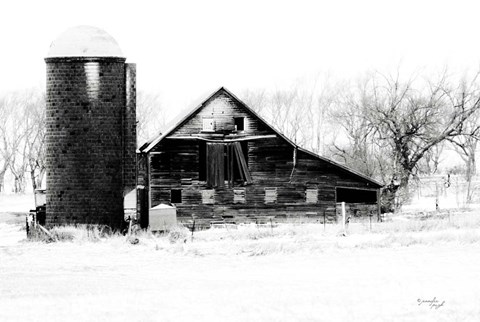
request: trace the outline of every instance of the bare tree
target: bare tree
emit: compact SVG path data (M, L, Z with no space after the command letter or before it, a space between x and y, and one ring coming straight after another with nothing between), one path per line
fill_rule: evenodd
M397 192L405 190L411 177L417 174L420 161L437 146L446 140L462 135L473 135L465 132L464 124L480 107L480 94L474 90L478 77L473 78L469 84L465 82L458 86L452 86L445 71L438 80L432 81L427 80L420 82L415 77L402 81L399 74L392 76L387 76L377 73L373 74L366 84L362 98L357 105L366 121L366 127L372 131L368 134L369 140L375 140L383 144L382 149L383 153L391 156L391 167L390 180L386 180L387 185L384 191L397 198L397 206L401 201Z
M330 75L326 75L321 80L320 84L316 88L315 103L307 114L308 127L312 133L309 136L309 143L307 147L313 151L322 155L326 155L330 151L329 147L330 141L334 141L338 133L338 128L331 116L332 112L339 107L339 99L340 95L343 91L344 84L339 83L333 80Z
M264 110L269 103L269 96L265 89L256 90L246 89L242 94L242 100L251 108L256 112L261 115L265 114L264 113Z
M45 93L41 93L35 92L30 98L30 100L26 106L28 110L25 114L30 124L30 128L25 138L28 154L27 152L28 165L32 187L34 190L40 188L42 185L43 178L46 171L45 140L46 129L45 124Z
M32 185L34 189L41 185L41 179L45 170L44 144L45 126L45 107L44 94L34 88L26 90L8 93L2 99L0 103L0 111L3 121L0 126L0 130L2 135L1 150L3 163L0 175L1 175L2 182L7 169L11 172L14 178L14 193L25 192L26 178L25 173L30 172L32 180Z
M443 141L433 147L425 153L424 158L419 161L418 168L418 174L431 175L437 173L439 169L440 163L442 161L442 157L444 150L445 142Z
M162 106L159 94L147 93L143 91L137 91L137 138L138 142L143 142L149 139L155 135L161 130L165 130L165 120L166 122L165 112Z
M465 121L463 126L465 135L459 135L449 139L458 155L460 156L465 165L465 178L467 182L466 204L471 203L473 198L473 193L472 180L476 173L476 152L480 135L480 113L476 112L471 118Z
M0 97L0 163L0 192L2 192L4 188L5 179L5 175L10 165L12 154L7 136L9 133L9 125L11 117L12 117L10 111L8 104L8 99L5 94Z
M272 91L260 90L255 91L249 90L244 92L242 96L243 101L257 112L276 128L295 143L300 146L307 148L316 152L324 152L325 136L332 129L327 126L327 115L326 111L332 106L335 100L333 88L327 81L329 77L326 77L324 82L319 82L319 77L317 76L310 82L298 80L289 89L277 89Z
M369 94L367 86L368 82L359 82L356 86L354 90L348 91L346 87L343 92L337 99L337 103L334 109L330 110L330 118L332 122L339 125L343 130L343 135L334 138L331 143L330 150L334 158L364 174L372 177L378 175L378 163L376 151L380 142L376 140L372 140L374 129L365 116L364 106Z

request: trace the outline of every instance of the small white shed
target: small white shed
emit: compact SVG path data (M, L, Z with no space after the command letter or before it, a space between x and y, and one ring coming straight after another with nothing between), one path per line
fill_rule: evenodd
M150 209L149 214L149 224L151 231L164 231L168 230L172 227L177 225L177 210L175 206L166 204L160 204Z

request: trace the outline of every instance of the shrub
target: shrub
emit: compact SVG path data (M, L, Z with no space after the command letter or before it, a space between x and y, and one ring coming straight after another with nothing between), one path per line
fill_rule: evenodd
M168 239L171 244L182 242L184 243L187 241L189 230L182 226L174 226L168 233Z

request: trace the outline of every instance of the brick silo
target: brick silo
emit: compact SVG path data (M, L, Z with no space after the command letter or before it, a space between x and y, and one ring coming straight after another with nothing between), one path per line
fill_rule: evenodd
M46 86L46 139L47 183L46 222L47 226L81 223L88 224L105 224L117 229L123 224L123 199L126 193L135 188L136 112L135 103L135 64L126 64L119 46L113 38L103 30L88 26L79 26L70 29L62 34L51 44L49 52L45 59L47 75Z

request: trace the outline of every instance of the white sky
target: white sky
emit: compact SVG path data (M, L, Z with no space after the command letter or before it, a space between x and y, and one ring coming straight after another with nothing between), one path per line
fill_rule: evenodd
M480 21L478 17L480 6L473 1L357 1L353 0L335 1L198 1L103 1L99 0L63 1L48 0L36 1L11 0L1 3L0 36L0 91L36 86L44 86L45 72L44 58L52 41L65 30L75 25L91 25L104 29L116 39L129 62L137 63L137 75L138 89L161 93L163 105L174 113L190 105L192 101L224 85L238 95L245 89L282 87L298 78L308 77L325 71L341 77L354 78L358 73L372 68L387 71L401 66L408 70L421 68L440 69L446 64L461 70L478 68L480 61Z

